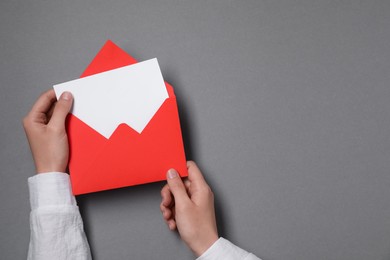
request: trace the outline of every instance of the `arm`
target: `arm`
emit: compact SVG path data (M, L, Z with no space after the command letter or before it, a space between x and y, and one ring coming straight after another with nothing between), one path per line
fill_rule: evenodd
M198 260L236 260L240 259L251 260L260 260L257 257L234 245L223 238L219 238L216 223L213 193L203 177L201 172L194 162L188 162L188 179L183 182L177 172L172 169L167 172L167 184L161 191L162 200L160 207L163 217L170 230L175 230L177 229L182 239L198 258Z
M43 259L91 259L90 249L84 232L82 220L74 197L72 193L68 175L64 173L68 162L69 150L67 137L65 129L65 120L72 104L72 97L70 93L63 94L57 103L54 91L52 90L45 93L38 99L29 113L24 119L23 123L35 163L37 175L28 179L31 206L30 225L31 234L28 255L28 260Z
M75 259L82 260L91 259L90 249L84 232L82 219L74 197L72 194L68 174L57 172L51 172L49 173L39 174L29 178L28 182L30 193L30 201L32 210L30 214L30 229L31 231L28 255L28 260Z

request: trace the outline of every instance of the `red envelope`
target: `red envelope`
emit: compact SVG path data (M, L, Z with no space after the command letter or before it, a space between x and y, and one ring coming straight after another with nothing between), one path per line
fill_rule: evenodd
M172 86L165 82L169 97L164 102L144 129L141 134L125 124L120 124L108 140L107 139L71 113L68 117L67 126L70 148L70 156L69 167L73 194L76 195L117 188L165 180L167 171L171 168L175 168L183 178L188 175L177 106L176 99ZM108 40L81 76L84 77L136 63L136 60L112 42Z

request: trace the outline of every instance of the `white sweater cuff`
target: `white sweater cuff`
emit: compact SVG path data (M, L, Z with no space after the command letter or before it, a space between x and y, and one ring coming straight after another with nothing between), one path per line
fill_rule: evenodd
M31 209L34 210L40 207L62 205L72 205L76 206L77 204L74 196L73 196L70 184L70 179L68 174L59 172L52 172L48 173L41 173L29 178L28 177L28 182L30 194L30 199Z
M207 250L199 257L198 256L197 260L220 260L225 259L223 260L238 259L244 259L245 257L249 255L250 254L246 251L236 246L229 241L221 237Z

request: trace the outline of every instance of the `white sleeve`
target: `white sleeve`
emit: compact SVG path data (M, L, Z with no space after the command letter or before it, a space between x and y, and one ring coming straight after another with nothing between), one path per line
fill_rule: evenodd
M227 240L221 237L205 252L199 257L198 256L197 260L260 260L259 258L252 254L238 247Z
M28 255L28 260L62 260L69 259L88 260L92 259L87 239L83 227L83 223L75 198L72 193L68 174L56 172L48 173L38 174L28 179L31 209L30 218L30 229L31 231Z

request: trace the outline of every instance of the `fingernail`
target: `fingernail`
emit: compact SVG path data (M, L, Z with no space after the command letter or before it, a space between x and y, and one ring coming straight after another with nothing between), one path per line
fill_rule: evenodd
M169 224L168 222L168 226L170 230L174 230L175 228L174 224L170 222Z
M168 179L172 179L178 177L178 174L176 170L172 169L170 169L169 171L168 169L167 175Z
M69 92L63 92L60 97L60 99L67 100L67 101L71 99L72 98L72 94Z

